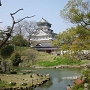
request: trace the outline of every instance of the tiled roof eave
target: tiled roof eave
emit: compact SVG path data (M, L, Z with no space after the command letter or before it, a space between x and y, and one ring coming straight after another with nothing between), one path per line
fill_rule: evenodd
M57 50L57 48L55 47L32 47L35 48L37 50Z

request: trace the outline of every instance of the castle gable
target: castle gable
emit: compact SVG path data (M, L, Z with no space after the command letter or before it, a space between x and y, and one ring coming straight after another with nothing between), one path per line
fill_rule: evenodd
M46 20L42 18L40 22L47 22L48 23L48 21L46 21Z
M38 30L36 36L45 36L49 34L46 33L42 30Z

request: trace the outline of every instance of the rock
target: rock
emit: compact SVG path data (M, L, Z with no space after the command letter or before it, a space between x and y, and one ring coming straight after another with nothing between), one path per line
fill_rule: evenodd
M78 78L78 80L77 78L74 82L74 84L79 85L81 85L84 81Z

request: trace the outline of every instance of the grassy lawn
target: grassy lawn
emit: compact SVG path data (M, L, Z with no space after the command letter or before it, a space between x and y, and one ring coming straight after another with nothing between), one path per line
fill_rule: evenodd
M18 87L31 86L33 81L34 86L35 85L38 83L40 83L47 78L45 76L44 74L43 77L38 76L33 74L31 78L30 75L30 74L22 75L18 75L14 74L16 75L7 74L9 75L5 74L0 74L0 80L1 78L0 83L0 87L8 87L6 88L13 87ZM11 82L13 83L17 83L15 85L11 84Z
M71 60L64 57L60 57L56 56L57 57L53 56L55 57L51 57L51 60L47 60L43 61L45 60L39 61L38 65L39 64L41 66L47 67L52 66L65 65L79 65L84 64L89 62L85 60ZM48 56L48 58L49 58L49 57Z
M55 55L52 55L48 53L43 52L39 52L37 58L37 60L42 61L54 61L54 58L59 56Z
M82 65L82 64L88 64L89 62L88 60L75 60L75 59L73 60L73 59L69 59L64 57L61 57L55 54L55 55L49 54L49 53L45 53L45 52L38 52L36 51L37 53L36 59L34 60L34 64L35 66L43 66L43 67L58 66L58 65ZM21 49L18 46L17 49L18 51L21 50L21 54L25 50L28 49L28 48L26 48L25 47L23 48L22 46ZM28 63L26 59L23 59L26 64L28 64L28 66L32 65L32 61L30 59ZM30 49L30 48L29 48Z

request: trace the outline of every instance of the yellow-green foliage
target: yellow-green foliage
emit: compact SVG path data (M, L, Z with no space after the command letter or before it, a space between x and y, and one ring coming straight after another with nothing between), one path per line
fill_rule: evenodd
M34 65L38 65L39 62L44 61L48 61L53 62L55 57L59 57L56 55L52 55L48 53L43 52L39 52L33 49L27 49L23 51L22 50L21 57L25 63L26 62L31 63L34 62ZM33 62L31 62L31 61L32 61Z
M31 49L25 49L27 50L23 50L21 54L22 58L22 59L27 60L31 60L36 59L36 58L38 54L39 53L35 50Z

